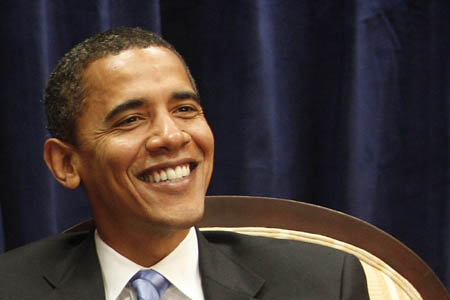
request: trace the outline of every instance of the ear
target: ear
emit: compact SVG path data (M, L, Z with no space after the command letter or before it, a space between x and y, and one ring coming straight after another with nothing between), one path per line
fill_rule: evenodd
M74 189L78 187L80 183L80 176L78 172L76 162L77 154L73 145L62 141L56 138L50 138L46 140L44 147L44 160L55 178L59 182L66 187L70 189Z

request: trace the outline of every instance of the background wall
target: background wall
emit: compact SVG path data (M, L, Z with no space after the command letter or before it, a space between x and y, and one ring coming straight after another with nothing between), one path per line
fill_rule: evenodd
M42 145L47 136L41 101L46 79L59 58L75 44L96 32L120 25L139 26L161 33L184 55L198 83L204 107L216 138L216 157L215 170L209 194L236 194L284 197L326 206L357 216L389 232L414 250L430 265L446 284L450 286L450 185L449 171L450 87L450 1L365 0L267 1L235 0L231 1L57 0L3 0L0 5L1 141L0 251L7 250L56 232L90 216L87 200L81 191L66 191L56 183L42 161Z

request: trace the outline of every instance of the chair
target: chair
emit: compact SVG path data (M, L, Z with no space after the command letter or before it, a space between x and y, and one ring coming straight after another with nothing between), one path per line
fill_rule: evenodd
M363 266L368 282L370 299L409 299L413 300L420 299L429 300L450 299L449 295L444 286L427 264L406 246L385 232L361 220L333 210L318 206L301 202L271 198L240 196L207 196L205 216L199 227L203 230L227 230L247 234L299 240L324 245L351 253L359 258Z
M350 253L358 257L364 269L367 278L370 298L374 300L402 299L413 300L450 300L450 297L445 287L427 264L406 246L385 232L357 218L326 208L301 202L274 198L243 196L207 196L205 211L205 217L199 225L200 230L219 230L232 231L252 235L291 239L328 246ZM93 226L92 221L88 221L79 224L67 230L72 232L85 230Z

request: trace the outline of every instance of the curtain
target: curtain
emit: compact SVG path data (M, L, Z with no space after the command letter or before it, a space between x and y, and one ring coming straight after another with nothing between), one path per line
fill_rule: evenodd
M450 178L449 174L450 84L450 2L446 0L318 0L314 1L280 0L187 1L109 0L84 1L74 0L8 0L1 3L1 118L1 148L0 251L5 251L58 232L90 216L89 204L82 190L66 190L55 181L42 160L43 141L48 137L42 105L42 95L48 75L61 56L77 43L97 32L118 26L139 26L159 33L175 46L185 58L197 82L207 118L215 134L216 148L214 173L208 193L269 196L293 199L326 206L361 218L390 233L418 253L450 288Z

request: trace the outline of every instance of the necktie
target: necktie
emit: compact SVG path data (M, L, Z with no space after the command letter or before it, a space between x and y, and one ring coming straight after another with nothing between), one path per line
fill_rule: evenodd
M141 270L134 275L130 280L130 283L136 291L138 300L160 300L160 299L168 287L169 283L167 279L157 272L153 270Z

